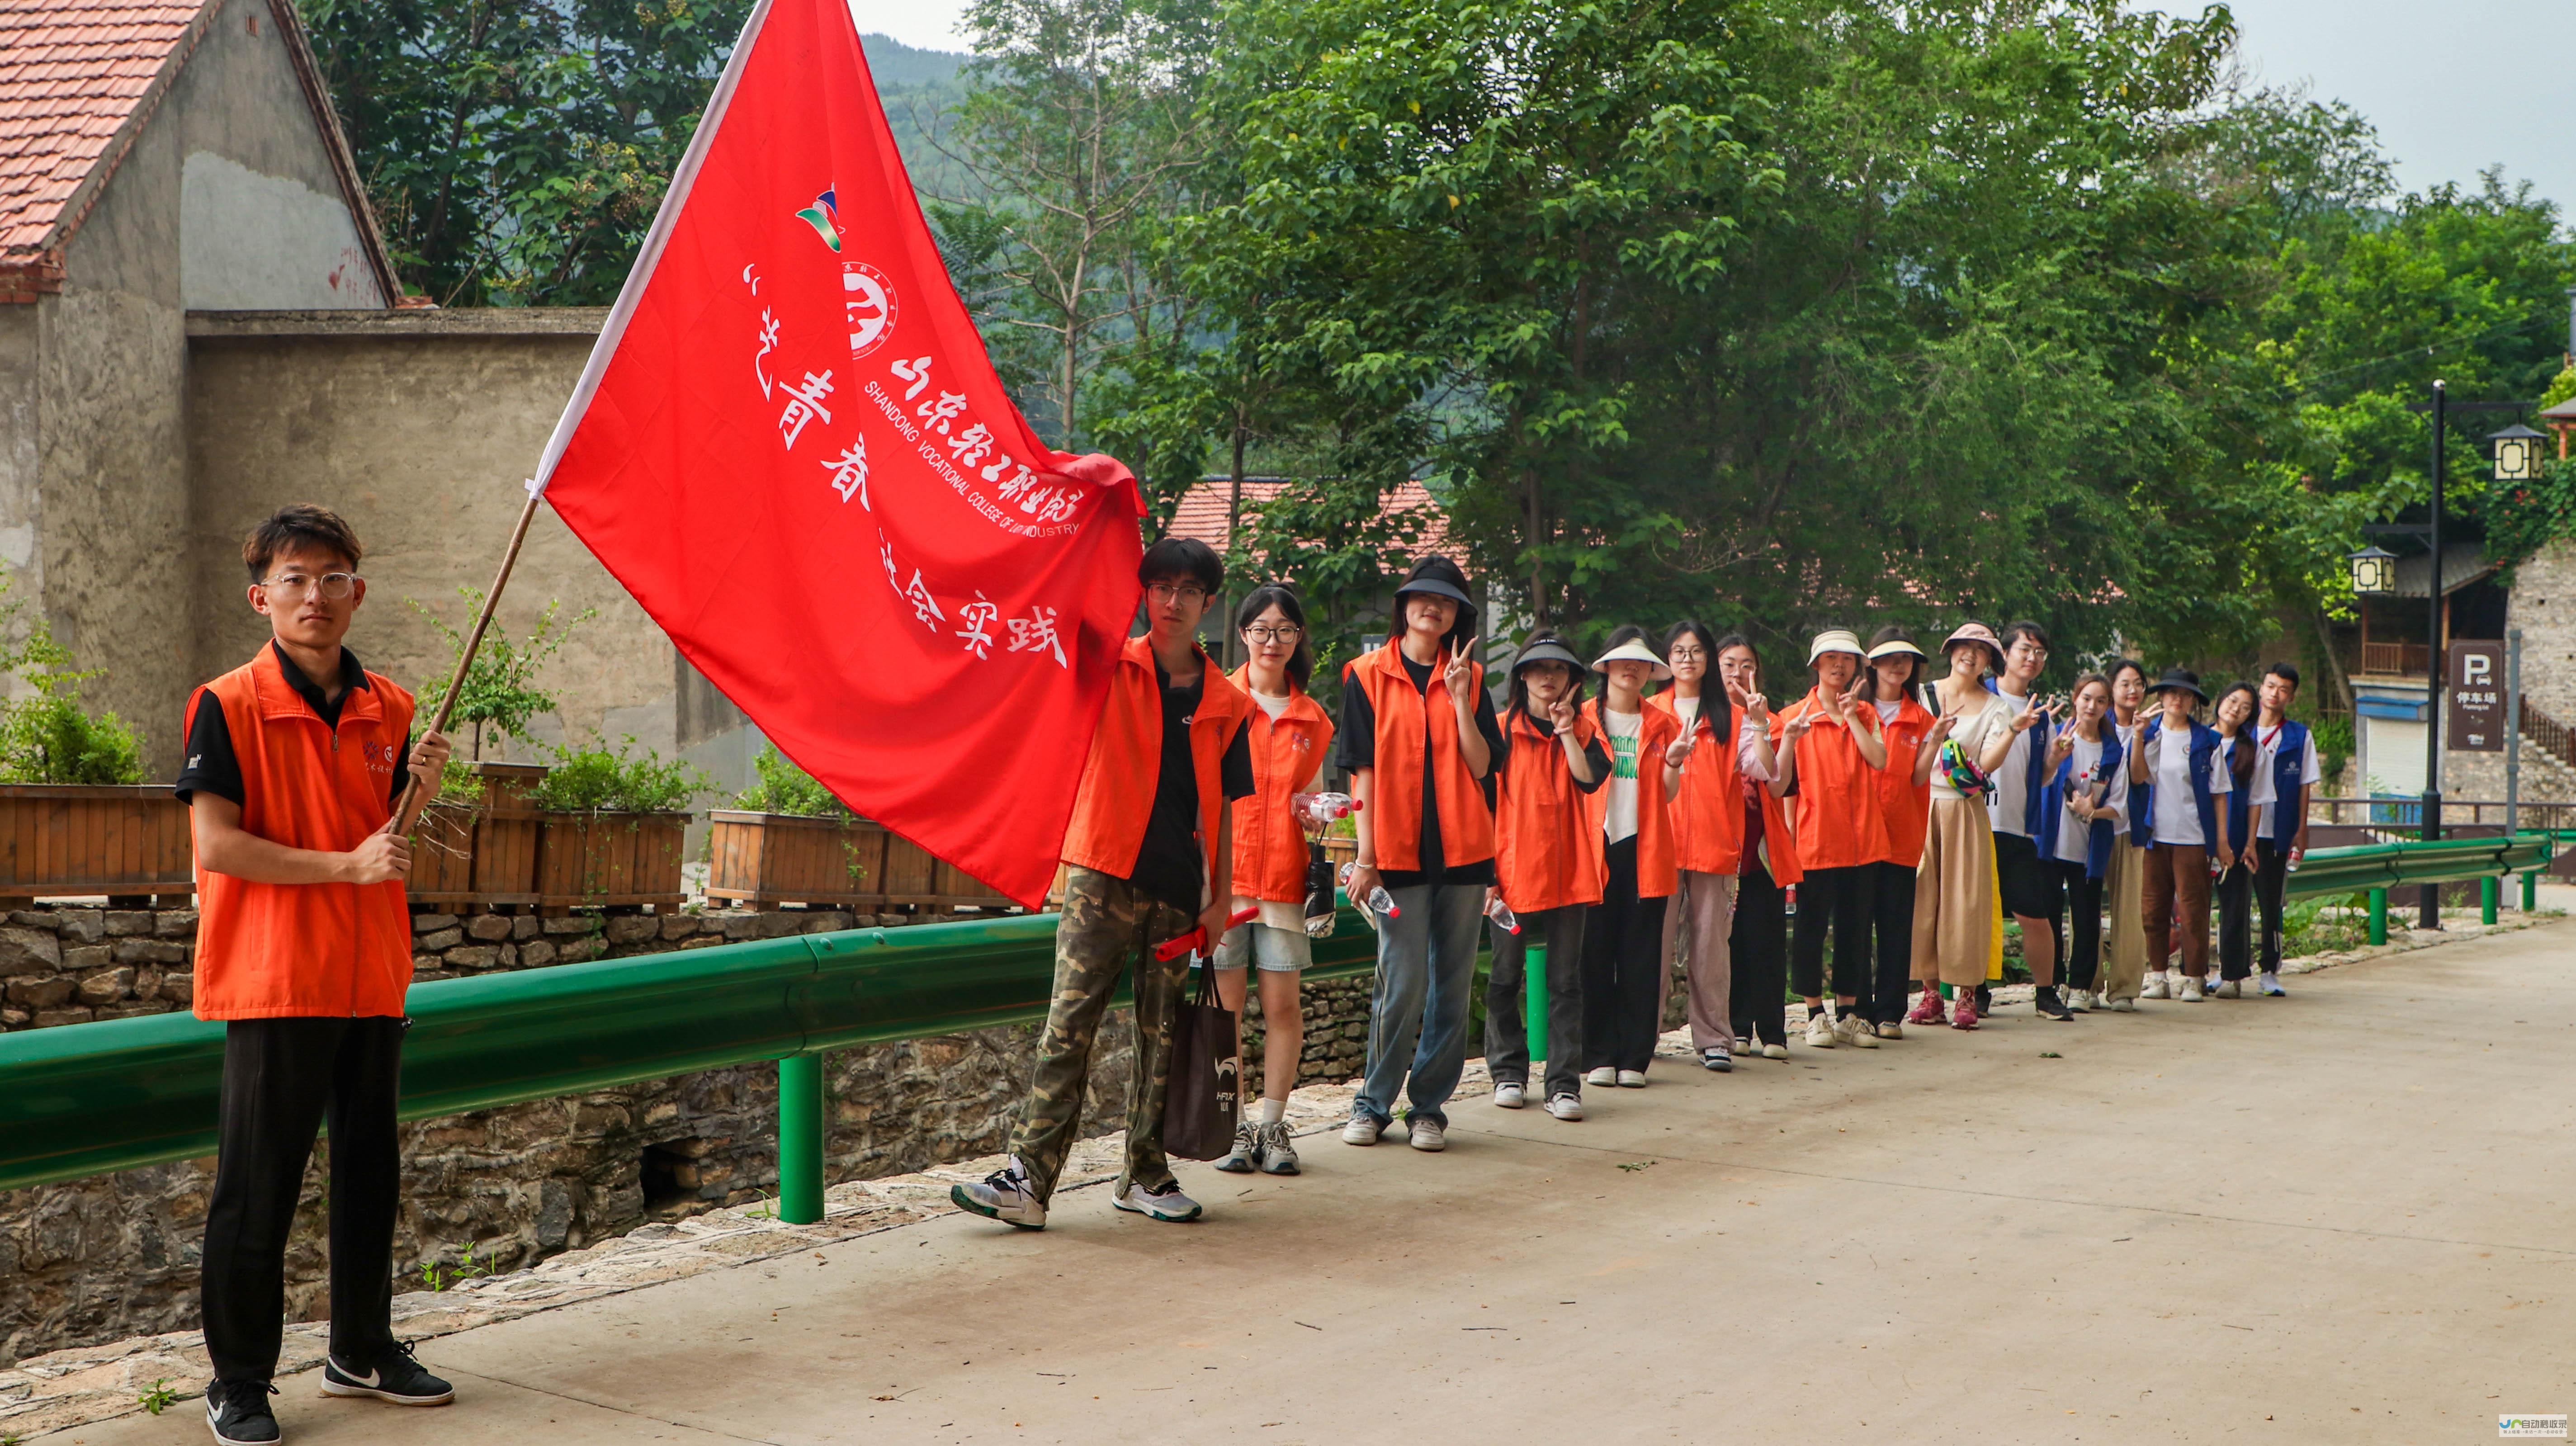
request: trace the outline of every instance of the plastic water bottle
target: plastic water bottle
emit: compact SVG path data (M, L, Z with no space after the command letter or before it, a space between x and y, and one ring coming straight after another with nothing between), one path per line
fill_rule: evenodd
M1498 894L1485 910L1485 916L1509 934L1516 935L1520 933L1520 926L1514 913Z
M1384 887L1379 885L1372 887L1362 905L1366 910L1389 919L1400 918L1400 910ZM1349 880L1356 867L1356 863L1344 865L1340 872L1340 882L1346 890Z
M1786 887L1784 891L1785 904L1784 909L1784 917L1795 917L1797 913L1797 885L1791 884Z
M1305 828L1319 832L1334 822L1360 811L1362 803L1345 793L1333 792L1293 793L1290 803L1291 815Z

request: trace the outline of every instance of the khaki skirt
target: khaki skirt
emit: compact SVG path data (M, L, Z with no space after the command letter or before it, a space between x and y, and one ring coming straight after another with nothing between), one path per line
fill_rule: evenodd
M1982 799L1931 798L1922 859L1918 869L1912 936L1912 976L1919 981L1972 988L1987 981L1996 909L1994 852L1988 808Z

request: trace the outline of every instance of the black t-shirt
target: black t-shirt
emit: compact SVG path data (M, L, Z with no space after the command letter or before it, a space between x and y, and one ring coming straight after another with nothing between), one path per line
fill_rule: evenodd
M1156 675L1162 698L1163 729L1154 798L1130 882L1166 903L1194 916L1201 908L1206 878L1199 835L1199 800L1190 743L1191 722L1204 695L1205 670L1215 665L1203 662L1200 680L1177 687L1157 660ZM1220 761L1220 787L1228 802L1251 795L1255 790L1246 729L1240 719Z
M1429 884L1490 885L1496 880L1491 858L1453 868L1446 867L1431 769L1423 770L1422 822L1417 855L1421 868L1414 870L1381 870L1381 877L1389 888ZM1375 715L1366 690L1355 670L1346 675L1339 740L1339 761L1344 769L1375 767ZM1479 690L1474 718L1492 759L1502 759L1505 745L1490 694ZM1398 649L1396 655L1418 693L1426 697L1436 664L1416 664ZM1490 809L1494 797L1492 768L1478 784ZM1425 709L1425 757L1429 757L1430 719Z
M184 765L175 782L175 796L185 805L197 791L211 792L238 805L245 804L245 788L234 745L219 701L210 689L202 695L183 738ZM364 669L349 650L341 649L341 692L329 699L273 641L284 678L331 730L335 731L343 708L354 690L371 688ZM395 769L389 797L398 800L409 775L408 768ZM409 758L408 738L400 757Z

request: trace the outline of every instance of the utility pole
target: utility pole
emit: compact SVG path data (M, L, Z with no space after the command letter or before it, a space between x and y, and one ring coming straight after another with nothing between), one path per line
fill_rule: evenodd
M2429 843L2441 837L2441 792L2440 788L2442 701L2446 662L2445 654L2442 537L2445 461L2446 387L2441 380L2434 381L2431 402L2431 476L2428 539L2430 552L2428 636L2427 753L2425 785L2421 801L2421 838ZM2428 930L2439 928L2439 884L2420 885L2419 926Z

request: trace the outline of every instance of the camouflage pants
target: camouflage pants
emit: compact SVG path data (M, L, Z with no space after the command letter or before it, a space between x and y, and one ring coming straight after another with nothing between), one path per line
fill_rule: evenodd
M1094 1043L1123 969L1131 957L1136 961L1135 1008L1137 1047L1129 1104L1121 1191L1134 1182L1157 1188L1174 1180L1162 1144L1162 1120L1171 1060L1171 1021L1187 975L1188 955L1164 963L1153 958L1151 946L1193 929L1195 918L1112 875L1070 866L1056 939L1054 994L1038 1048L1033 1085L1009 1145L1041 1200L1051 1198L1071 1144L1078 1136Z

